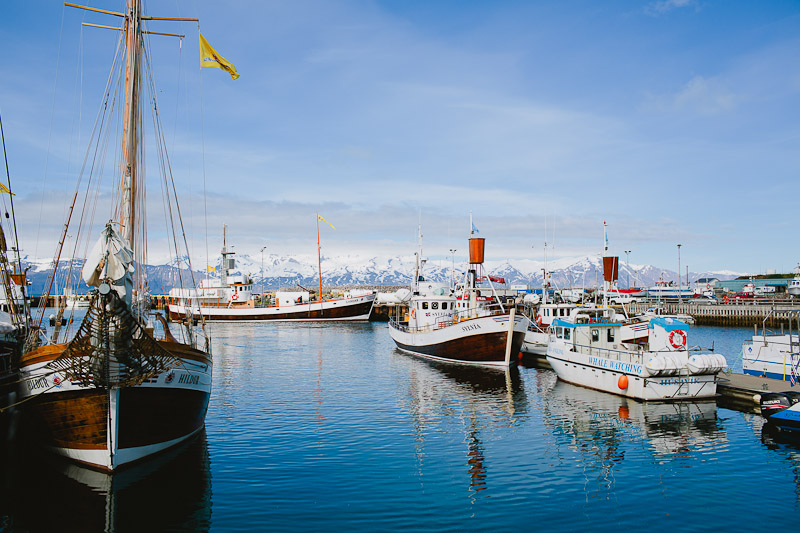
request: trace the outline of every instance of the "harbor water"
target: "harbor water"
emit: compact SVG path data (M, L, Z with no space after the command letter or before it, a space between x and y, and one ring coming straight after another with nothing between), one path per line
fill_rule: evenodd
M646 527L648 531L713 531L771 527L795 528L800 516L800 447L764 430L762 417L718 407L715 402L645 404L559 382L552 371L521 367L506 371L430 363L395 350L385 323L355 324L212 323L215 364L213 391L204 434L188 444L112 476L81 468L25 446L8 446L0 460L0 531L145 531L313 531L482 530L624 531L631 527ZM696 327L690 329L690 344L716 348L740 372L741 344L753 329Z

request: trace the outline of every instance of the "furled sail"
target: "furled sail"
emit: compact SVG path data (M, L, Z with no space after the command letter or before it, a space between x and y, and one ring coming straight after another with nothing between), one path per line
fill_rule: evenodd
M129 292L132 286L132 274L134 270L133 253L126 241L117 233L109 222L87 258L82 270L82 276L87 285L98 287L105 282L109 282L112 288L119 296L124 298Z

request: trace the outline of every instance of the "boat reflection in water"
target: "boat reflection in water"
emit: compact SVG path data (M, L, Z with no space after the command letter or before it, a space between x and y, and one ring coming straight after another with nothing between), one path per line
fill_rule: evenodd
M784 458L790 468L793 475L795 487L796 501L800 503L800 439L793 433L782 431L771 424L763 423L761 427L761 442L766 448L775 452Z
M539 372L542 381L550 381L541 387L545 426L549 426L559 448L563 443L578 454L589 482L594 474L599 497L613 497L615 468L619 467L627 454L650 454L657 465L677 461L685 463L723 451L728 443L727 432L718 420L716 403L712 401L684 402L642 402L566 383L557 379L553 372ZM591 494L587 490L587 500Z
M466 458L465 471L469 481L470 494L474 496L488 487L490 475L486 460L487 453L484 433L500 427L511 427L518 424L518 419L526 416L528 409L527 400L518 368L514 365L507 369L445 363L416 358L409 358L397 349L395 363L406 367L408 372L407 407L414 425L418 475L422 478L427 455L426 447L443 424L456 422L462 426L466 448Z
M204 429L196 438L113 474L89 469L60 457L33 449L29 451L19 450L18 457L10 456L0 458L2 483L0 491L0 526L8 526L13 530L38 531L68 530L81 531L135 531L168 530L208 531L211 521L211 474L206 434ZM45 510L42 506L43 501L48 502Z

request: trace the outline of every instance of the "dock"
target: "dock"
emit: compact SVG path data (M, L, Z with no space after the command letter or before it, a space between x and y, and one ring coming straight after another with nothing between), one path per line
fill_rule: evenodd
M734 373L722 372L719 376L717 390L719 395L718 404L723 407L746 412L760 413L761 392L782 392L795 389L800 390L800 385L793 387L790 381L781 380L750 375Z
M672 302L663 302L659 304L666 314L688 314L694 318L697 325L752 327L756 324L774 328L789 324L789 320L800 310L800 303L793 300L773 301L769 300L763 301L756 300L752 301L739 301L724 303L703 303L691 301L682 303ZM635 302L628 305L628 311L635 314L647 312L648 307L656 305L652 302Z
M794 387L788 381L730 372L721 372L718 376L717 395L717 404L721 407L744 412L760 414L760 408L761 392L782 392L795 389L800 391L800 384ZM521 352L519 358L521 366L552 370L545 357Z

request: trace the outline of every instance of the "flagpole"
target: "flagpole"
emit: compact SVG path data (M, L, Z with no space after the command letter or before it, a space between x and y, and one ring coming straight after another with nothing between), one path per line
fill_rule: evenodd
M322 301L322 286L321 263L321 249L320 244L319 221L319 214L317 213L316 219L316 223L318 251L318 258L319 280L319 292L318 297L319 301Z

